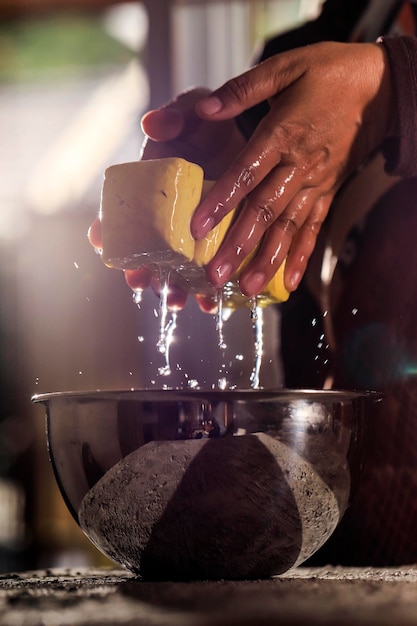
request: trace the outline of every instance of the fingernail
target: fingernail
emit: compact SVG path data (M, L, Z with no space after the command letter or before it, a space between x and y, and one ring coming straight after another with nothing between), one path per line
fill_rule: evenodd
M291 290L293 290L297 289L298 286L301 281L302 276L301 272L295 272L291 277L290 275L289 281L290 285L289 285Z
M193 228L193 234L196 239L201 239L211 230L212 230L215 224L214 220L212 217L208 217L199 227L195 228Z
M250 296L259 294L263 287L265 282L265 274L261 272L257 272L246 279L245 284L245 292Z
M180 289L172 289L172 285L170 288L170 292L167 297L167 306L170 311L175 312L179 311L183 309L186 303L187 297L187 293Z
M221 100L214 96L210 96L199 101L198 105L199 111L207 115L212 115L219 112L223 106Z
M226 263L221 265L216 268L216 274L218 278L220 283L222 284L228 280L232 273L233 269L232 265L230 263Z

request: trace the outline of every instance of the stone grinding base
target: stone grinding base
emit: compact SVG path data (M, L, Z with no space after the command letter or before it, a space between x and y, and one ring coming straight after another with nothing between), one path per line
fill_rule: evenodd
M279 574L304 561L323 544L333 531L347 505L350 484L348 468L335 467L336 460L317 452L322 459L321 475L292 448L266 434L214 439L152 442L133 452L108 471L86 495L79 510L80 525L92 541L110 558L146 578L153 580L254 579Z

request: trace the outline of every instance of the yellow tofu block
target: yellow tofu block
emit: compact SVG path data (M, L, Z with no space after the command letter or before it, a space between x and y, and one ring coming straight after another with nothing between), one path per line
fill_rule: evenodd
M286 288L284 282L284 277L286 261L284 260L273 277L266 286L262 292L257 298L257 304L260 306L268 306L269 304L286 302L289 299L290 293ZM236 273L234 280L226 285L224 292L224 306L231 308L237 308L248 305L248 298L241 293L238 287L238 279L240 274L253 257L256 252L256 250L244 260Z
M203 267L213 258L221 244L234 217L236 209L234 209L213 229L202 240L196 241L193 261L198 267ZM278 303L287 301L289 297L290 293L286 288L284 284L285 259L276 273L258 297L258 303L262 306L266 306L272 303ZM248 305L248 298L241 293L238 284L238 278L240 273L254 255L255 251L245 260L239 268L233 280L224 287L224 305L230 308L234 308ZM202 276L196 274L193 278L190 276L191 281L195 283L191 290L195 291L200 285L202 294L206 291L202 282ZM202 200L214 184L215 181L204 180L203 187Z
M154 263L175 267L193 259L195 244L190 231L190 223L191 217L201 198L204 174L202 168L181 158L172 158L146 160L109 166L106 171L103 185L100 215L102 230L102 260L108 266L123 269L137 269L143 265Z
M290 293L286 288L284 282L284 277L286 261L285 259L273 277L264 289L261 295L261 305L264 300L266 305L272 302L284 302L288 300Z
M168 266L176 271L171 274L172 281L192 293L215 295L215 291L207 281L203 267L212 259L221 244L237 210L232 211L202 240L196 241L191 237L190 222L195 209L214 184L214 181L203 181L204 173L202 168L181 158L171 158L140 161L110 166L105 172L100 213L102 229L102 260L107 266L122 269L138 269L144 265ZM284 285L285 261L258 298L258 304L264 306L273 303L286 301L290 295ZM248 299L240 291L238 283L239 275L254 253L244 261L233 279L224 287L224 306L234 308L248 305Z
M202 239L195 242L195 248L193 262L200 267L204 267L214 256L221 244L234 216L235 210L233 210L225 216L221 222L217 225ZM212 188L215 183L215 181L204 180L203 186L202 199L207 195L208 191Z

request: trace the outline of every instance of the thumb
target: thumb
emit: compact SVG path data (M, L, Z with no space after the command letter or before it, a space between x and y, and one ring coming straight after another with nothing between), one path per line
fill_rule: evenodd
M170 141L178 138L184 132L191 131L198 120L194 109L195 105L202 97L206 96L209 92L206 88L193 88L180 94L173 100L159 109L149 111L142 118L141 122L143 133L152 140L158 142Z
M141 124L144 134L152 140L158 142L170 141L178 137L181 133L184 126L184 117L182 113L175 108L165 108L149 111L142 117Z

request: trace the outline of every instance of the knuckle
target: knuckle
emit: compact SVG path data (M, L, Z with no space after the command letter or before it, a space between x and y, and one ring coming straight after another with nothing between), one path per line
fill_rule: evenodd
M254 217L255 223L261 224L266 229L275 219L275 215L272 207L269 202L257 202L255 203L250 203L248 208L252 213Z
M275 226L285 233L293 237L299 230L299 226L294 218L289 218L284 215L280 215L275 222Z
M239 168L239 173L237 177L237 186L242 187L246 189L250 189L254 184L256 179L255 176L255 167L251 166L244 165Z
M253 95L253 89L250 81L246 74L243 74L227 82L225 86L226 89L230 98L240 104L244 103L248 99Z

